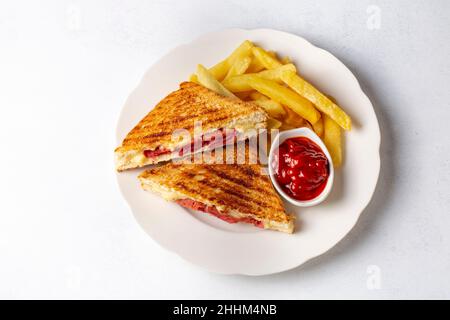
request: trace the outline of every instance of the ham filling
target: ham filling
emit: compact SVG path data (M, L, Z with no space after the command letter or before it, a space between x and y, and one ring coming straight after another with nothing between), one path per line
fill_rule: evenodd
M236 141L237 133L236 129L230 130L220 129L212 134L203 135L189 145L184 146L178 150L178 155L183 156L187 151L187 154L195 152L202 148L207 147L211 149L217 148L224 145L232 144ZM148 158L155 158L161 155L167 154L171 152L170 150L160 146L153 150L145 150L144 155ZM216 139L217 135L221 135L222 139Z
M150 158L155 158L161 155L170 153L171 151L162 147L159 147L154 150L145 150L144 153L145 157Z
M220 219L229 223L236 223L240 222L249 223L254 225L260 228L264 228L263 222L259 221L255 219L246 217L242 218L237 218L224 214L217 210L217 208L213 206L209 206L197 201L189 199L183 199L175 201L180 205L184 207L189 208L193 210L205 212L210 214Z

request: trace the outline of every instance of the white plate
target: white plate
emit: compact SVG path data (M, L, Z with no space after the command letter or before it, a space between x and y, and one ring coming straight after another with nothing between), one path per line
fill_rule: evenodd
M289 211L297 213L298 219L295 233L291 235L273 231L260 230L251 226L236 224L232 225L203 213L190 212L173 203L169 203L157 196L141 190L137 177L141 169L117 174L120 190L129 204L136 219L148 234L163 247L176 253L186 260L214 272L228 274L262 275L280 272L299 266L310 259L324 253L338 243L355 225L361 213L370 201L376 185L380 168L379 148L380 144L380 130L371 102L362 91L355 77L339 60L329 53L314 46L301 37L287 33L268 29L246 30L233 29L207 34L188 44L177 47L162 58L147 71L141 82L128 98L119 119L117 129L117 144L121 143L126 134L158 101L177 88L179 83L186 80L200 62L208 67L222 59L244 40L248 39L268 49L277 51L280 55L291 57L303 76L323 91L335 97L353 119L353 130L345 135L345 145L344 166L336 172L333 189L326 201L316 207L298 208L286 204Z

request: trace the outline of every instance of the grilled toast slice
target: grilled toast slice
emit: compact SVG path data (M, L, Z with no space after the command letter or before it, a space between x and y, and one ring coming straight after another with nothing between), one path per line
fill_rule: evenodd
M115 151L116 169L120 171L143 166L173 159L184 155L178 150L185 149L187 142L193 152L200 152L213 146L207 141L194 149L191 141L205 135L212 135L218 131L223 133L228 132L222 143L232 143L257 135L257 130L267 128L267 113L253 102L246 102L231 98L224 97L202 86L192 82L182 82L179 90L171 93L166 97L135 126L127 135L120 146ZM188 132L192 140L188 142L173 138L173 133L179 129L183 129ZM195 125L201 123L200 136L198 131L194 131ZM218 147L216 143L214 147Z
M263 166L250 158L247 144L245 150L245 156L244 163L239 164L236 156L237 152L233 151L234 163L229 164L229 150L221 150L223 159L221 163L216 163L214 153L208 162L199 164L182 162L172 162L159 167L147 170L140 175L139 179L144 190L150 191L158 194L169 201L174 201L181 205L194 210L207 212L221 219L231 223L241 222L250 223L260 228L276 230L292 234L294 227L294 217L286 212L282 201L274 189L268 176L264 171Z

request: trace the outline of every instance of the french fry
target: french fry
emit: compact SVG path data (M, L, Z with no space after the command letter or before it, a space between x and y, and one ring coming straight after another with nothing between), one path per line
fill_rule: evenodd
M199 82L198 83L198 78L196 74L192 74L189 79L189 81L193 82L198 84Z
M303 79L294 72L290 71L284 71L281 75L281 79L291 88L296 92L310 101L322 112L326 114L339 124L343 129L347 130L351 130L351 119L338 105L334 103L327 97L318 90L312 85Z
M283 121L286 124L292 127L292 128L296 128L304 126L305 122L305 120L296 113L289 108L288 107L284 107L285 113Z
M217 80L220 81L225 77L230 67L229 62L227 59L224 60L218 63L209 69L210 74Z
M249 91L253 89L249 83L249 79L250 79L258 74L244 74L239 76L231 77L222 82L223 86L224 86L229 90L234 93L243 92Z
M276 68L259 72L258 75L263 78L276 81L282 83L281 76L284 72L293 72L295 73L297 71L295 65L291 64L287 64Z
M245 101L249 101L254 100L251 97L251 93L254 91L247 91L243 92L240 92L234 93L238 98Z
M275 51L271 50L270 50L266 52L268 53L267 54L271 56L272 58L277 59L277 55Z
M283 64L291 64L292 62L291 58L288 56L286 56L282 58L281 57L280 62Z
M235 93L240 92L252 90L252 88L250 85L250 79L256 75L265 79L276 81L282 84L281 75L284 71L291 71L295 72L297 70L293 64L287 64L274 69L269 70L265 70L258 73L248 74L243 74L238 76L230 77L224 80L222 84L229 90Z
M321 114L323 115L324 130L323 141L329 151L332 158L333 164L336 169L342 164L342 141L341 128L332 118L325 114Z
M270 99L266 96L257 91L253 91L255 92L251 92L249 96L251 100L252 100L260 106L273 118L277 119L281 119L286 115L286 111L284 107L279 103L275 101Z
M250 97L251 99L255 101L260 100L268 100L270 99L266 96L257 91L253 91L255 92L251 92Z
M260 62L260 61L253 56L252 59L251 63L247 70L246 69L246 73L256 73L261 71L265 69L263 65Z
M270 117L278 119L282 119L286 114L286 112L284 108L277 102L273 100L266 100L260 99L260 100L253 101L264 109L269 115Z
M267 69L271 69L276 68L282 66L282 63L266 51L260 47L252 47L252 52L255 58Z
M264 65L260 62L261 61L253 56L252 62L246 72L247 73L256 73L261 71L265 69ZM267 54L273 58L277 59L277 57L276 52L272 51L268 51ZM290 59L287 57L286 57L282 59L284 61L279 61L283 64L288 64L290 63Z
M314 131L319 137L323 137L324 128L323 121L323 116L322 118L318 120L315 124L312 125Z
M320 113L316 110L311 102L296 93L290 89L283 86L279 84L274 81L268 80L258 76L251 76L249 79L249 83L252 88L274 100L288 107L298 114L303 118L314 124L321 117Z
M205 67L199 64L197 68L197 75L199 83L205 87L215 92L224 96L237 99L237 97L223 86L219 81L217 81Z
M252 51L250 50L254 47L253 43L248 40L246 40L237 48L224 60L218 63L209 69L209 71L214 78L220 81L224 79L228 72L231 67L237 59L243 58L251 55Z
M295 126L290 125L284 122L283 122L281 126L279 128L280 131L290 130L295 128Z
M230 68L224 79L225 80L231 77L240 75L245 73L251 62L251 58L247 56L245 57L236 59L232 66Z
M281 127L282 126L282 122L278 120L273 118L269 118L267 122L267 125L268 129L277 129Z
M309 129L313 131L313 127L312 126L309 122L305 121L303 127L307 127Z

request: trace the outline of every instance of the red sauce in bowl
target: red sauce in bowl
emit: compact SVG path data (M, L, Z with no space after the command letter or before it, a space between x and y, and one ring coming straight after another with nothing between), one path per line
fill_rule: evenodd
M310 139L305 137L294 137L286 140L279 146L278 152L275 152L272 164L275 174L276 180L286 194L295 199L301 201L312 200L321 194L325 187L330 173L329 162L326 156L320 147Z

